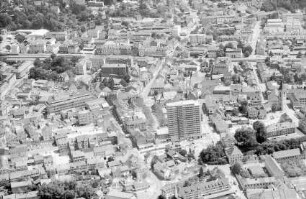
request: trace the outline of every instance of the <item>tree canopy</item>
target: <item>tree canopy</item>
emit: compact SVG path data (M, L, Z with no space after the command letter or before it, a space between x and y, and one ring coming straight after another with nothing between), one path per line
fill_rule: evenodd
M202 150L200 154L199 161L200 164L226 164L227 162L225 153L224 148L221 143L222 142L219 142L215 144L217 145L211 145L207 147L208 148Z
M246 148L250 148L256 146L258 144L256 140L255 131L253 129L249 128L239 128L241 129L237 129L235 134L234 136L237 141L239 144L239 146Z
M258 121L257 121L253 123L253 129L255 130L256 134L256 139L258 143L262 143L266 141L267 139L267 131L265 126L262 122Z

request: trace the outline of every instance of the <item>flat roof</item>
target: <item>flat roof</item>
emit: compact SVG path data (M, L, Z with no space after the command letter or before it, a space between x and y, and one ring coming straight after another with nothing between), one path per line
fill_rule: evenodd
M177 106L192 105L199 105L199 102L195 100L184 100L186 101L181 101L169 103L168 102L167 106Z

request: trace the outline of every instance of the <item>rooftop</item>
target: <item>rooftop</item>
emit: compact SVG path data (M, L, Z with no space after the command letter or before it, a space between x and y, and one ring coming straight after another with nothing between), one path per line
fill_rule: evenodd
M274 151L273 156L275 159L279 159L289 157L298 156L302 153L300 153L300 149L298 148L294 149L293 149L281 151L275 152Z
M199 102L195 100L188 100L184 101L181 101L169 103L167 104L168 108L170 106L182 106L191 105L198 106L199 104Z

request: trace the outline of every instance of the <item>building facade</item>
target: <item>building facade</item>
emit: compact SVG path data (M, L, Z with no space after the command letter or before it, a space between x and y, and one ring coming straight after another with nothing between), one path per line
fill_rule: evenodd
M168 123L169 133L171 140L176 141L178 141L188 139L193 139L201 137L201 113L200 106L199 102L191 100L187 100L189 101L182 101L170 103L168 103L166 109L167 109Z

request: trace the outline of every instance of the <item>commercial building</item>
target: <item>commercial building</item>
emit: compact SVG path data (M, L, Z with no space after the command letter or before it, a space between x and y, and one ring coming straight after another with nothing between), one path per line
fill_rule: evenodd
M186 101L181 101L170 103L168 103L166 109L167 109L168 123L169 133L171 140L176 141L188 139L192 139L201 137L201 116L200 103L197 101L192 100L188 100Z
M226 195L231 193L230 190L230 185L227 179L223 178L224 179L218 179L213 181L207 182L202 182L194 184L185 187L181 186L178 187L178 194L179 198L189 199L208 198L206 199L213 198L214 198Z
M62 99L53 101L54 102L49 102L47 105L47 112L50 113L58 113L61 111L74 108L80 108L85 107L85 102L86 102L91 100L95 98L90 94L88 93L83 93L85 94L81 94L70 96L67 98Z

